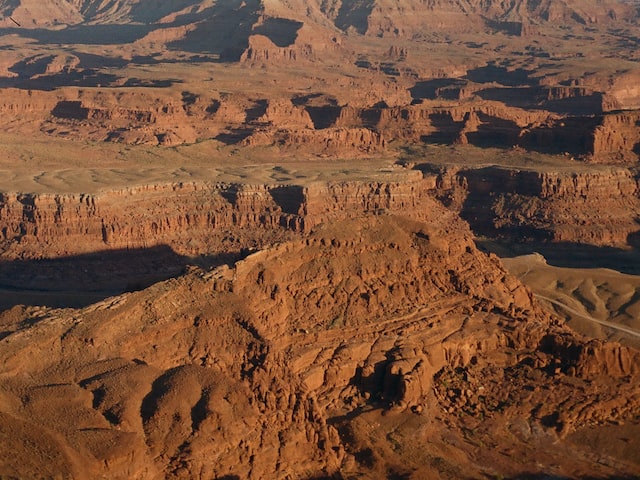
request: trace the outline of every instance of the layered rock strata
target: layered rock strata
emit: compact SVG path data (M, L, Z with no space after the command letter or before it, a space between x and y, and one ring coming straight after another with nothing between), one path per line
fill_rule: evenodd
M419 212L421 203L429 195L427 190L435 184L432 178L425 179L418 171L398 172L396 179L365 182L342 182L304 186L188 183L142 186L90 195L76 194L27 194L5 193L0 195L0 232L4 258L36 258L65 256L105 250L146 248L169 244L177 253L188 255L234 250L257 245L259 238L277 238L290 232L309 231L313 226L332 218L341 218L353 214L369 213L382 210Z
M51 258L105 250L146 248L168 245L178 254L193 256L213 251L230 252L265 243L259 238L283 239L297 232L307 232L318 224L356 214L383 212L404 212L418 219L427 214L425 203L434 195L464 217L478 233L518 242L528 239L625 248L634 244L638 232L637 218L640 213L638 177L630 170L610 167L574 172L540 172L493 167L479 169L447 169L435 174L408 170L395 172L393 179L296 185L253 185L186 183L137 187L89 195L37 194L3 194L0 198L0 235L5 259Z
M164 93L119 92L113 89L93 90L64 90L53 92L10 90L0 110L7 113L6 128L11 130L37 125L43 133L74 139L168 146L212 139L228 144L251 146L274 146L331 156L373 154L384 151L391 142L462 144L508 148L516 146L553 154L568 153L591 161L609 163L634 163L640 151L639 113L634 110L603 113L603 108L590 108L582 96L572 97L587 111L556 112L527 104L518 106L508 105L508 88L497 88L495 97L485 95L489 100L476 97L463 102L436 98L448 89L433 87L436 91L432 99L418 98L411 102L410 95L395 100L401 105L363 99L339 106L330 97L318 103L296 98L248 98L242 95L219 95L205 96L185 91L178 97ZM417 92L427 87L413 87ZM563 95L557 92L553 98Z
M639 354L631 349L585 341L561 327L537 307L527 289L502 269L497 259L478 252L464 223L431 199L422 222L389 215L350 219L317 228L313 234L256 252L234 266L194 272L138 292L113 298L81 310L55 310L17 307L2 314L0 397L2 449L1 473L8 476L63 475L67 477L152 478L234 477L251 478L312 478L335 475L438 475L447 479L491 473L524 475L520 457L492 459L497 447L535 445L536 459L553 462L563 474L632 475L635 467L622 458L615 466L598 462L598 454L589 447L565 444L564 437L577 431L594 430L604 421L633 424L640 411L637 377L640 373ZM490 445L477 448L463 439L471 427L482 440L493 439ZM388 428L383 435L368 435L356 427L368 417L370 428ZM406 450L396 446L394 433L412 436ZM430 460L445 448L451 454L437 463ZM396 451L385 458L378 453L383 446ZM423 455L412 455L410 445L419 446Z
M579 172L542 172L493 167L465 170L452 169L439 175L437 193L444 202L463 216L477 233L514 242L529 241L563 242L589 245L625 248L635 246L639 228L637 221L640 210L639 187L637 174L627 169L617 168L608 168Z

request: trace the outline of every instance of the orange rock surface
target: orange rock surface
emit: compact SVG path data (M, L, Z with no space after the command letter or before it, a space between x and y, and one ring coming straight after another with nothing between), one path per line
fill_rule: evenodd
M465 431L501 445L515 428L518 443L536 446L538 458L553 458L561 472L634 472L632 459L620 459L615 468L597 463L597 453L585 445L569 447L567 436L609 421L633 425L640 406L638 353L628 348L581 339L544 315L523 286L503 270L497 260L477 251L464 224L433 202L424 223L389 215L342 221L316 230L310 235L257 252L232 266L191 274L78 310L56 310L16 307L3 313L2 359L3 474L23 476L33 474L130 478L216 476L232 475L254 478L314 477L320 475L392 472L420 477L429 472L451 477L450 467L465 476L489 472L523 473L521 463L501 454L498 465L485 460L453 462L455 455L468 456L476 449ZM410 447L386 445L396 451L390 457L379 452L381 440L370 439L357 425L374 411L389 412L382 422L405 435L412 430L424 453L423 460L412 456ZM437 465L429 460L447 445L446 425L456 443L446 448L456 453ZM579 448L580 456L557 458L565 448Z
M638 478L640 472L640 352L636 349L638 296L634 281L612 286L621 273L603 270L592 276L546 264L542 255L513 259L511 275L492 251L507 255L537 251L588 267L610 254L620 261L606 264L636 274L640 207L637 165L640 152L639 2L608 0L435 0L247 0L158 2L150 0L0 0L0 359L0 478L283 479ZM582 322L585 337L565 325L572 314ZM537 273L536 294L523 284ZM626 320L623 327L610 321L616 315Z

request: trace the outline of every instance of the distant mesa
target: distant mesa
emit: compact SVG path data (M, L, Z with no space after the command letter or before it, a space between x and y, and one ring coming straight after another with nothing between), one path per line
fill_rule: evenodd
M292 3L229 0L224 2L212 2L204 0L183 0L160 4L152 0L98 0L46 2L31 0L2 0L0 4L0 12L6 19L13 19L25 28L40 28L58 25L103 24L131 24L183 25L223 16L230 21L247 15L260 17L265 11L269 20L263 23L261 35L270 30L283 37L282 41L271 38L278 47L290 42L291 32L303 18L317 22L331 23L341 30L366 35L383 35L408 36L418 33L418 29L426 27L440 30L454 28L465 30L481 25L521 36L534 25L545 22L585 25L627 20L634 7L630 4L613 0L577 3L566 0L546 0L534 3L523 0L508 2L471 0L463 2L459 0L407 4L386 0L320 2L316 0L306 2L308 17Z
M597 280L625 276L617 272L544 274L542 292L524 285L544 268L598 266L637 275L640 243L640 4L619 0L0 0L0 145L0 478L270 479L369 478L637 478L640 466L640 352L634 348L640 315L640 281ZM582 317L585 335L573 332L571 310ZM514 257L518 276L490 251ZM599 319L607 315L628 326L613 329ZM540 252L549 264L539 261L519 254Z

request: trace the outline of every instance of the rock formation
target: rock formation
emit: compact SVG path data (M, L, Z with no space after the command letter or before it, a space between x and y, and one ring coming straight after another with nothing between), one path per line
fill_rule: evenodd
M107 249L145 248L169 243L182 254L195 254L219 250L221 238L211 237L211 231L223 231L228 227L249 227L248 232L252 229L272 229L291 224L294 231L296 222L291 213L285 213L272 197L267 186L178 184L174 185L141 187L95 195L31 195L27 194L3 195L0 210L3 240L7 248L3 255L26 258L79 254Z
M488 101L443 105L436 101L424 100L420 103L400 107L374 106L367 107L301 104L295 99L251 99L244 96L232 97L204 96L185 91L179 95L117 92L110 90L94 92L85 89L66 92L51 92L12 90L0 108L13 115L3 120L6 125L24 129L24 123L19 124L14 120L17 114L30 125L38 124L41 131L49 135L63 135L67 138L120 142L131 144L174 145L212 138L228 143L243 143L251 145L273 145L298 148L329 154L356 155L363 150L384 150L388 142L462 143L507 148L517 146L549 153L569 153L597 163L632 163L636 161L640 142L640 131L637 126L638 115L635 111L563 118L560 114L547 111L508 107L500 102Z
M53 194L1 194L0 199L0 242L3 261L50 259L101 252L147 249L155 256L158 248L169 246L176 256L195 257L212 253L237 256L248 248L255 248L306 233L321 223L333 222L354 214L373 214L381 212L402 212L420 220L429 214L431 198L437 197L454 212L468 221L476 233L509 242L558 243L615 247L625 249L635 246L640 212L638 180L631 170L610 167L583 173L545 172L490 167L482 169L447 169L437 173L400 169L386 179L370 182L363 181L281 185L210 184L197 182L144 186L89 195ZM8 269L3 276L4 285L35 285L29 275ZM117 288L126 288L136 281L124 279ZM40 289L52 280L45 274ZM110 285L108 269L102 280ZM142 278L153 273L144 269ZM181 268L179 261L170 271ZM109 262L108 257L94 262Z
M424 213L423 201L434 194L455 211L460 212L477 232L516 240L530 239L625 247L638 229L636 219L640 212L637 176L629 169L609 167L585 173L541 172L494 167L481 169L449 169L437 174L406 170L396 172L396 179L376 182L344 182L304 185L259 185L184 183L139 187L90 195L40 194L3 194L0 198L0 230L5 258L32 258L79 254L107 249L144 248L160 245L170 245L180 254L195 255L214 250L240 250L240 245L271 231L275 233L285 229L294 232L306 231L323 222L344 217L349 212L405 211L420 218ZM246 229L241 239L222 247L228 229Z
M240 479L397 478L636 478L640 473L640 353L633 348L576 334L480 244L545 247L634 253L640 237L640 188L636 166L640 152L638 2L606 0L429 0L247 0L159 2L148 0L0 0L5 23L0 41L0 118L3 188L0 194L0 478ZM612 289L603 283L597 287L607 311L636 312L636 289Z
M9 30L30 47L17 57L13 48L0 51L0 64L5 69L0 88L15 87L27 91L4 90L4 109L25 114L28 124L11 121L12 127L31 134L36 124L44 134L76 139L168 146L213 139L227 144L267 145L345 157L408 143L467 143L478 146L519 147L552 154L563 153L601 163L636 163L639 149L637 69L634 60L634 6L616 1L579 3L560 0L537 2L395 2L381 1L358 3L301 0L285 2L224 2L194 1L157 8L146 0L118 2L63 2L55 8L22 2L0 2L0 8L28 26L43 26L41 34L11 23ZM140 79L132 70L185 61L185 76ZM191 70L200 62L225 66L213 69L212 88L193 87ZM599 64L593 66L583 50L598 39L605 46ZM298 109L270 110L268 119L259 118L273 100L282 105L291 102ZM46 52L32 43L40 38L68 47ZM497 38L522 37L508 54ZM264 71L264 84L254 93L248 80ZM462 36L455 44L464 54L450 54L452 33ZM127 38L126 46L113 47L113 37ZM306 110L313 122L313 131L300 109ZM472 33L487 41L466 40ZM422 43L434 50L426 56ZM98 47L74 47L74 42ZM67 23L65 30L53 26Z
M347 220L316 228L313 233L252 254L234 266L200 271L75 311L17 307L2 314L2 443L5 453L0 468L4 476L63 475L75 478L104 475L113 478L177 478L237 476L248 478L314 478L320 475L379 475L385 472L422 476L434 470L451 479L452 458L436 464L429 460L454 437L458 455L468 455L470 446L462 441L470 424L482 439L490 425L494 444L523 421L528 433L517 433L518 441L532 443L531 435L554 440L554 447L536 445L538 458L556 455L573 431L593 429L603 421L632 422L638 416L638 353L626 348L584 341L560 326L540 310L527 290L502 269L497 259L478 252L463 223L432 200L423 199L422 222L388 215ZM396 446L395 458L365 454L380 447L379 440L368 440L357 427L368 411L387 411L386 423L406 435L412 433L426 455L422 461ZM564 458L560 471L611 473L634 472L633 467L599 465L590 448L581 445L582 456ZM522 465L504 456L497 465L478 461L457 463L458 474L473 475L491 471L522 474ZM431 436L427 442L419 431L448 424L452 437ZM607 381L598 376L605 368L609 376ZM398 427L411 418L412 427Z
M584 173L540 172L493 167L475 170L451 170L439 175L437 193L446 204L459 211L478 233L511 241L536 241L561 242L628 248L632 237L638 230L637 218L640 210L637 175L630 170L612 167Z

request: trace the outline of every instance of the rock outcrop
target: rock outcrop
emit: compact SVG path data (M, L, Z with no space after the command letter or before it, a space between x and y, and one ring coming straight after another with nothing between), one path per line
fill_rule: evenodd
M156 94L81 89L73 91L44 92L35 90L11 90L0 109L10 114L3 121L7 128L20 129L37 124L42 132L67 138L167 146L214 138L228 144L275 146L329 155L357 156L386 150L389 142L464 144L505 148L519 147L553 154L566 153L597 163L633 163L637 160L640 142L637 111L568 117L549 111L510 107L501 102L487 100L458 103L424 99L407 106L375 106L337 105L328 99L319 105L294 98L255 99L242 96L205 96L185 91L178 97L160 92Z
M309 45L292 47L277 47L268 37L261 35L254 35L249 38L249 45L242 55L240 60L244 62L259 63L259 62L270 63L274 63L296 61L303 58L311 59L314 53L313 45Z
M523 35L534 29L529 24L543 22L570 24L587 24L606 23L630 14L633 10L631 6L612 1L607 2L605 7L559 0L554 0L539 2L517 1L506 4L496 1L444 1L411 3L377 0L373 2L352 5L345 1L325 2L323 6L328 16L335 19L335 25L344 30L351 30L371 36L411 37L413 35L426 35L425 32L454 31L462 32L477 31L488 28L514 35Z
M39 194L1 194L0 199L0 230L5 258L27 258L50 257L79 254L107 249L140 248L169 245L181 254L191 255L240 247L241 243L252 244L248 236L221 247L230 230L246 230L246 236L253 230L256 239L273 231L308 232L314 225L348 216L387 211L408 213L420 219L426 212L423 202L431 202L430 189L436 186L433 177L425 178L419 171L399 171L389 173L385 180L383 172L379 181L360 181L312 184L307 186L186 183L134 187L91 195Z
M379 476L381 472L422 477L435 470L446 478L477 475L487 470L523 475L521 457L490 459L494 449L535 443L537 459L553 458L560 471L622 476L638 470L622 461L615 466L599 463L592 447L571 445L574 455L566 455L564 437L579 429L594 429L605 420L633 425L640 411L638 388L639 353L626 348L585 341L559 326L536 305L527 289L503 270L497 258L478 252L464 223L433 200L425 200L422 222L392 215L362 217L320 226L311 234L256 252L234 265L207 271L195 270L185 276L78 310L58 310L17 307L0 315L2 329L0 394L2 475L105 476L112 478L178 478L238 476L248 478L313 478L339 474ZM394 439L401 432L412 437L424 455L414 456ZM369 436L357 426L372 414L370 428L386 428L386 434ZM479 439L493 439L486 445L464 442L471 424ZM450 453L435 466L429 459L445 448ZM465 459L473 448L475 461L460 460L452 474L453 457ZM395 447L393 455L367 453Z
M482 169L451 171L442 174L438 181L438 194L446 204L459 211L477 233L516 242L531 241L564 242L600 246L628 248L632 237L638 232L637 218L640 211L639 190L637 175L630 170L611 167L581 172L541 172L492 167Z
M42 133L71 139L168 146L205 140L293 149L297 152L360 157L364 151L375 153L398 142L459 143L510 148L516 146L547 153L563 153L603 163L637 163L640 138L637 121L640 98L636 57L636 9L631 3L611 0L587 4L564 0L496 2L484 1L391 2L384 0L357 3L309 0L230 2L193 1L160 6L149 0L63 1L49 7L25 0L0 3L8 28L30 47L18 56L11 48L0 51L4 108L25 116L0 120L14 131L33 135L35 124ZM314 130L298 109L291 109L292 115L271 115L265 132L264 107L272 101L306 109ZM601 62L593 66L579 45L602 40ZM174 75L155 74L157 65L183 63L186 75L170 68ZM197 72L200 66L220 63L225 66L207 76ZM502 36L518 38L512 52L506 52ZM57 52L37 47L48 41L63 47ZM452 43L450 39L473 33L487 40L461 39ZM133 76L137 68L149 66L149 75ZM356 142L353 137L365 135L371 138ZM73 47L74 43L91 46L86 49Z
M3 193L0 198L0 237L4 260L51 258L101 251L169 246L179 255L198 256L212 251L238 254L243 248L254 247L309 231L316 225L354 215L388 212L402 212L415 218L424 218L430 208L425 205L435 196L468 221L477 233L516 242L531 241L580 243L586 245L629 248L638 234L637 219L640 211L638 179L632 171L621 168L605 167L575 172L544 172L489 167L481 169L449 169L436 174L397 168L375 181L331 182L306 185L258 185L187 183L145 186L85 195Z
M592 149L594 160L604 159L605 160L629 161L636 162L640 153L640 111L628 112L612 113L607 115L602 118L601 124L596 127L593 133L593 145Z
M257 230L257 237L264 235L264 229L278 229L281 225L290 226L293 231L300 229L301 220L294 218L297 212L285 213L272 196L268 186L185 184L140 187L94 195L55 195L3 194L0 209L3 241L7 247L4 253L5 258L12 249L15 257L32 258L39 253L43 256L59 256L99 251L104 249L143 248L169 244L182 254L197 254L212 250L224 250L219 243L224 239L226 229L233 227ZM251 243L246 237L244 242Z

